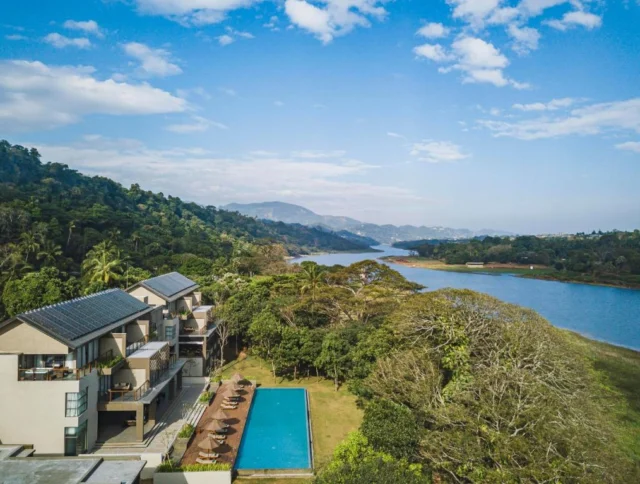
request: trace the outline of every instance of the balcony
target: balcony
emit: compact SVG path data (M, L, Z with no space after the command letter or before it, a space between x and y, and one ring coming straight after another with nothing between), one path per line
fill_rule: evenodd
M150 379L146 380L136 388L132 388L131 384L122 384L116 383L107 393L100 395L100 400L104 402L132 402L139 401L172 378L175 374L170 371L182 365L178 360L176 355L171 355L167 361L163 362L157 370L151 375Z

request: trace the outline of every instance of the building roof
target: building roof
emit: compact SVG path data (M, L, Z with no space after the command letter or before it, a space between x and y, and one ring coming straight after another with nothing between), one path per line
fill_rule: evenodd
M76 346L73 342L85 336L118 323L123 324L152 310L150 306L119 289L111 289L87 296L40 308L20 314L16 318L39 329L57 339L71 346Z
M146 344L134 352L127 358L149 358L165 347L169 345L169 343L165 341L161 341L157 342L150 342Z
M135 460L128 460L106 461L101 458L30 458L12 458L0 460L0 479L4 482L19 484L78 484L82 483L103 484L130 484L136 481L147 461Z
M197 283L177 272L173 272L142 281L132 287L143 286L166 301L170 302L185 294L195 290L199 287Z

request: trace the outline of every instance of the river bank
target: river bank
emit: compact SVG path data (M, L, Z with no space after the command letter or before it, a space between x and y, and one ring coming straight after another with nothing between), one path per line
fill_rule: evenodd
M600 286L635 289L640 289L640 284L632 281L606 280L597 280L590 274L569 273L557 270L552 267L535 265L488 263L481 267L469 267L465 265L459 265L447 264L442 261L413 256L388 256L380 258L386 262L401 265L408 267L453 272L477 274L511 274L521 277L570 283L576 283Z

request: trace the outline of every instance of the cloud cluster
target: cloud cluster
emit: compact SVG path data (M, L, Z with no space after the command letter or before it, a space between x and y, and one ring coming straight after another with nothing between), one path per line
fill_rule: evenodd
M91 41L87 38L70 38L60 34L56 33L51 33L43 38L43 41L57 48L76 47L82 49L87 49L92 46Z
M324 212L334 213L348 207L353 211L386 210L396 205L421 200L406 188L350 181L354 175L361 175L377 168L367 164L340 156L321 158L299 158L297 153L285 155L263 151L250 152L238 157L215 157L207 151L200 148L151 149L139 141L130 139L111 139L91 135L80 142L68 146L35 144L45 160L53 160L67 164L84 173L111 177L127 185L144 180L145 188L166 193L205 204L277 199L294 203L304 203ZM185 172L199 174L186 184L176 184L171 181L182 178ZM335 155L342 155L343 151L335 151Z
M462 160L468 158L468 154L463 153L461 147L451 142L442 141L426 140L412 145L410 154L418 160L430 163L434 163L453 162Z
M55 32L47 35L41 40L55 47L60 49L68 47L74 47L82 49L87 49L93 46L90 39L86 37L82 37L72 38ZM68 20L64 22L63 27L68 30L80 31L88 35L93 35L99 38L104 38L103 31L95 20L82 21ZM20 36L15 36L12 40L22 40L26 37Z
M224 20L229 12L239 9L249 7L257 3L262 0L133 0L137 6L139 12L146 15L158 15L163 16L187 26L200 26L218 23Z
M164 77L181 74L182 70L179 66L171 62L171 53L164 49L155 49L141 43L135 42L131 42L121 45L126 54L140 62L139 68L145 75Z
M565 114L553 116L545 115L513 122L490 120L480 120L479 124L492 131L495 137L510 137L525 140L531 140L560 137L574 135L594 135L611 132L618 133L629 132L640 133L640 98L633 98L629 100L604 103L599 103L571 110ZM529 106L545 106L544 109L533 109L533 111L549 111L549 104L537 103ZM628 146L620 149L629 149Z
M357 27L370 27L372 19L383 20L388 13L383 6L385 0L285 0L285 11L292 24L312 34L325 44L329 43L335 38L348 33Z
M112 79L101 80L96 77L94 68L87 66L50 66L43 63L20 60L0 62L0 128L7 130L27 130L41 128L51 128L78 122L86 115L96 114L117 115L145 115L181 112L186 110L188 106L186 101L167 92L144 83L136 84L117 82Z
M430 23L422 27L416 34L429 39L438 39L446 37L453 31L457 31L449 46L438 43L428 43L414 47L414 53L420 58L426 58L434 62L448 65L439 67L438 72L443 73L462 71L462 82L489 83L498 87L511 86L517 89L529 88L529 84L511 79L505 73L505 69L509 64L509 60L489 38L496 28L503 29L509 39L510 48L517 54L522 56L538 49L542 36L537 25L532 27L531 22L550 8L564 5L567 9L561 18L547 20L543 23L558 30L566 30L572 27L580 26L590 29L599 27L603 21L600 16L587 10L591 0L446 0L451 8L451 17L456 27Z

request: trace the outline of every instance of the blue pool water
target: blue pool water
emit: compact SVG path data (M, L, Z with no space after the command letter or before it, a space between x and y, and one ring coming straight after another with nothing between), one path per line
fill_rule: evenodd
M255 393L236 462L236 469L306 469L311 468L310 442L308 420L306 390L301 388L282 389L258 388Z

